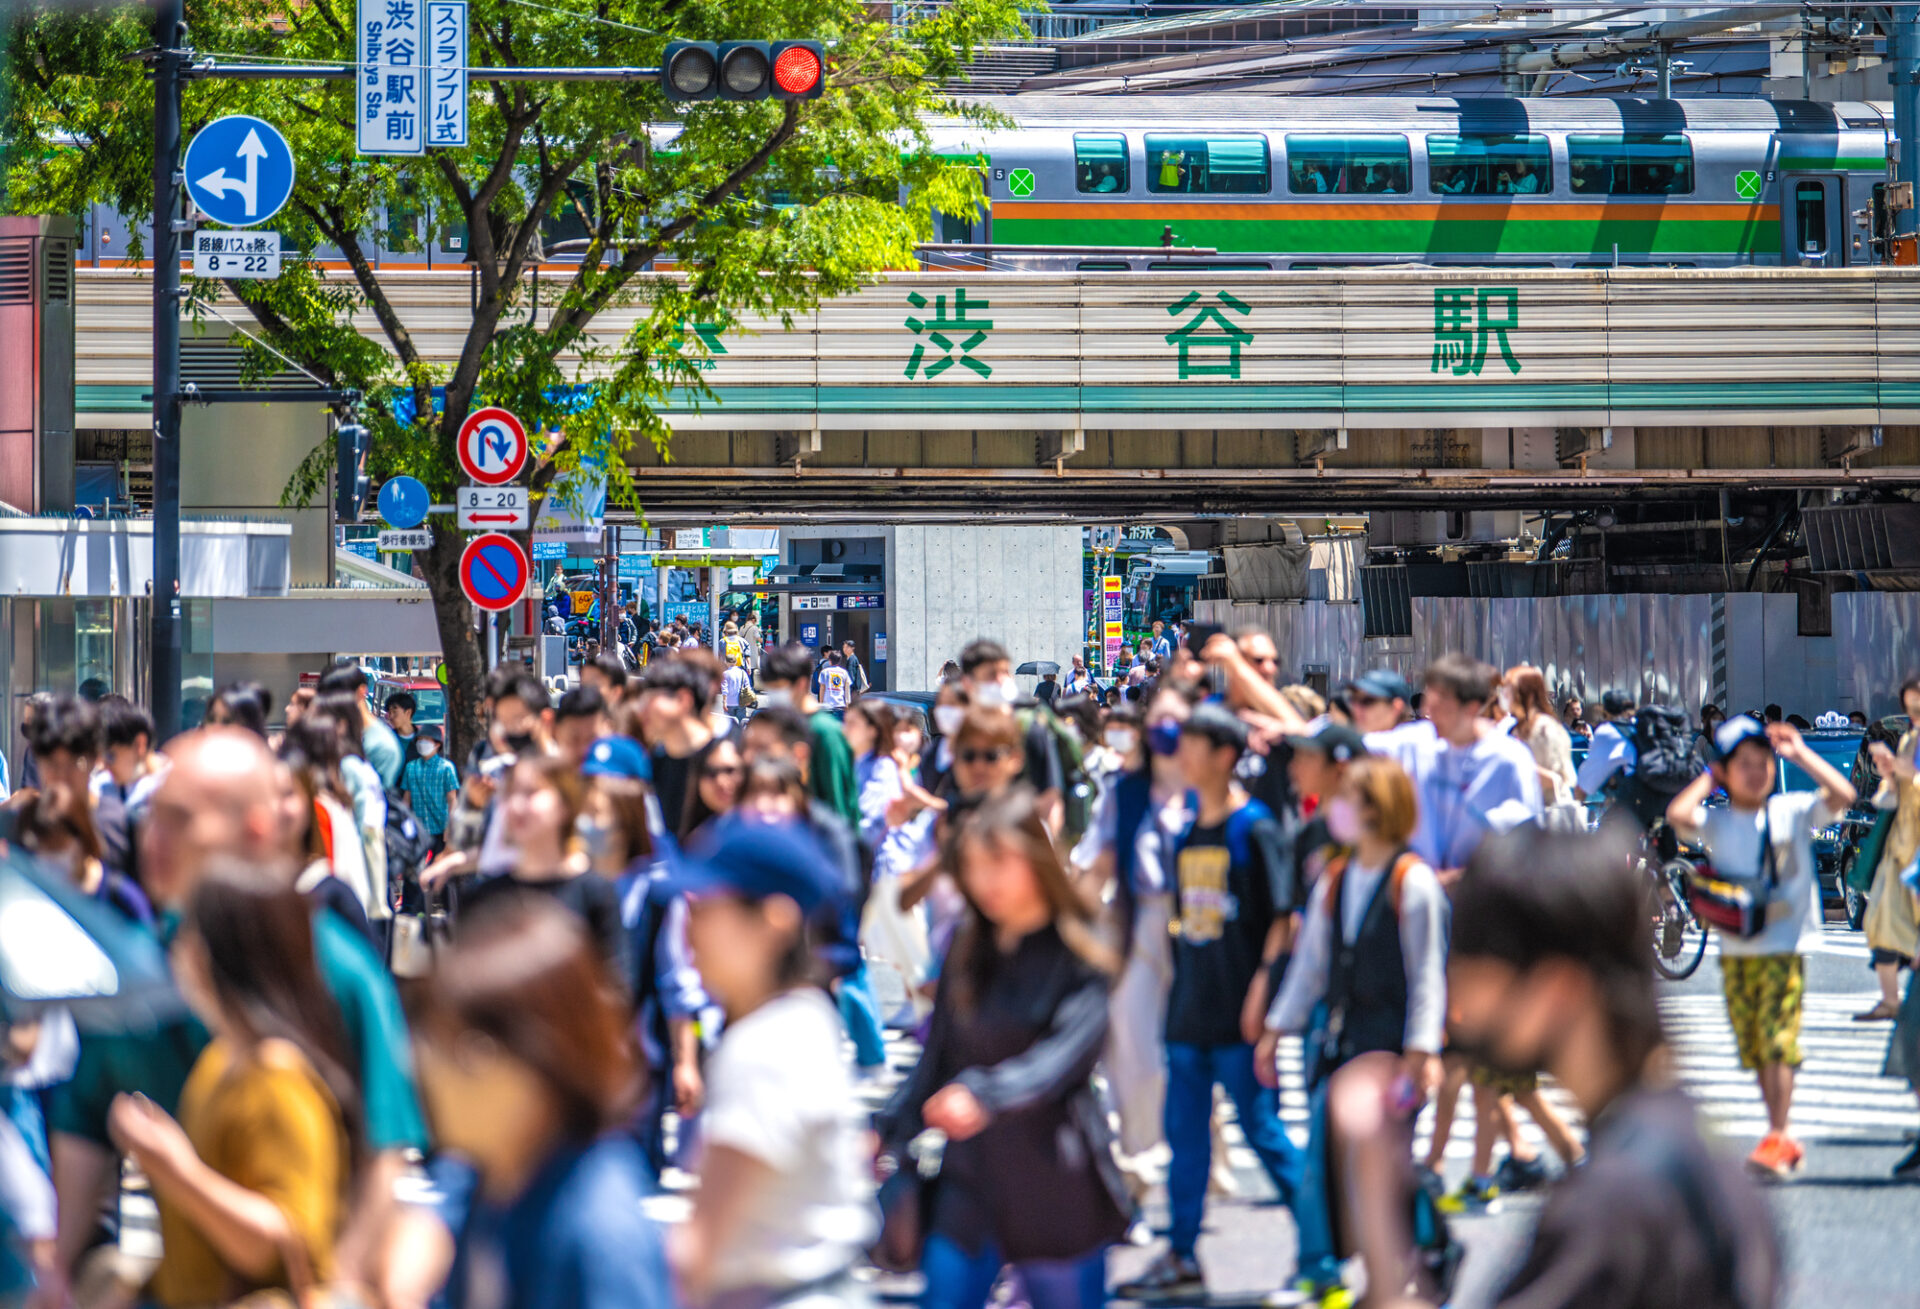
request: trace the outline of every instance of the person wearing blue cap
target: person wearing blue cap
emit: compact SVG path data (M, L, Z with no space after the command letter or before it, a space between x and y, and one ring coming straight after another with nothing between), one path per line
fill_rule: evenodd
M1796 727L1778 722L1763 726L1744 714L1722 723L1712 738L1712 763L1669 804L1666 817L1680 837L1703 844L1715 874L1755 881L1766 898L1765 921L1749 936L1725 930L1718 932L1724 995L1742 1066L1756 1073L1770 1128L1747 1161L1757 1173L1784 1178L1801 1168L1805 1150L1788 1132L1796 1069L1802 1061L1799 1040L1806 954L1819 947L1822 916L1811 833L1840 820L1856 798L1852 784L1805 743ZM1817 790L1774 793L1780 759L1793 763L1815 782ZM1717 786L1727 792L1728 805L1708 810L1705 802Z
M860 1134L845 1112L853 1099L853 1082L841 1052L842 1026L837 1010L818 982L821 972L807 933L808 918L838 890L839 875L826 851L803 825L736 815L721 819L684 857L667 884L690 898L689 934L695 960L710 993L726 1010L729 1025L708 1066L701 1186L689 1219L677 1234L673 1255L684 1303L762 1305L798 1300L824 1307L865 1301L851 1274L877 1230Z

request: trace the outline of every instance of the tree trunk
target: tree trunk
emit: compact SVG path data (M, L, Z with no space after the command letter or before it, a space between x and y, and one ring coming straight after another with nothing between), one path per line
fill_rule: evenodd
M485 654L473 619L474 609L463 593L458 573L459 560L466 541L465 535L443 526L435 528L433 547L414 556L427 583L434 607L445 667L448 672L446 725L448 757L461 767L482 733L480 710L487 672Z

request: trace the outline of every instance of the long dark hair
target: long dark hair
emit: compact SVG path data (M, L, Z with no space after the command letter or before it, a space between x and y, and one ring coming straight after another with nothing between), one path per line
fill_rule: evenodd
M417 1038L451 1050L469 1035L487 1038L538 1077L555 1099L566 1136L580 1144L622 1121L638 1099L643 1077L623 1004L600 957L575 914L542 896L498 900L475 911L416 998L410 1018Z
M952 825L942 854L948 873L967 901L967 911L951 947L948 966L953 996L963 1012L971 1011L988 984L1000 957L993 941L994 927L973 899L961 869L962 853L971 844L1011 848L1031 865L1041 892L1052 910L1052 925L1070 950L1095 969L1110 976L1117 971L1119 959L1093 934L1097 908L1074 884L1040 816L1032 790L1023 785L965 807Z
M335 1098L356 1159L364 1145L358 1065L337 1010L318 971L311 906L291 885L291 878L229 860L216 860L189 899L184 926L204 944L211 986L224 1014L253 1042L282 1038L298 1047Z
M700 792L700 783L714 754L723 743L732 743L742 770L741 787L736 793L736 802L744 794L746 775L744 754L732 737L717 737L695 754L676 835L682 842L720 814L707 804Z
M314 700L311 712L315 714L325 714L331 717L341 738L343 755L362 756L364 723L361 711L363 700L358 692L336 691L323 691Z

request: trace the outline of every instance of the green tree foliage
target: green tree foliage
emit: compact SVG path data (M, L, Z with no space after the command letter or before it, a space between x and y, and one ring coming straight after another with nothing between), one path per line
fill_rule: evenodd
M466 414L483 404L503 405L546 434L532 479L536 499L583 462L605 468L614 501L641 508L625 455L643 441L665 451L670 430L661 410L672 393L705 395L696 322L730 328L744 316L790 318L886 269L909 267L934 211L971 212L981 196L977 172L947 165L928 149L923 117L970 113L941 94L981 44L1019 29L1010 0L948 0L895 22L889 5L837 0L471 0L469 146L400 160L355 155L352 82L191 80L184 101L186 136L223 114L252 113L277 124L293 143L299 178L289 207L273 221L288 245L347 263L348 274L293 259L274 281L193 281L186 314L242 303L264 341L329 383L363 391L375 475L413 474L444 501L460 481L452 440ZM151 211L152 87L139 53L153 46L150 9L127 6L29 8L11 18L3 131L9 146L6 198L12 212L73 212L106 201L131 216ZM667 39L778 39L789 36L829 41L828 93L817 101L668 104L655 86L631 83L511 83L487 80L485 67L657 65ZM355 57L353 0L187 0L190 47L223 63L350 63ZM453 360L425 355L373 269L373 233L414 222L463 232L474 279L472 325ZM418 561L431 590L453 683L450 723L459 749L474 737L483 658L455 575L461 541L447 521ZM318 446L286 491L291 504L323 492L331 469L331 442ZM632 327L611 337L594 322L615 308ZM362 335L354 315L372 315L381 335ZM258 350L251 361L264 372L279 363Z

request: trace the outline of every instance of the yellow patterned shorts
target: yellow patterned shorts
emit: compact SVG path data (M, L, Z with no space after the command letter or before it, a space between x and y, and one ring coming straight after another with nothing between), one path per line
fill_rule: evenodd
M1724 994L1742 1068L1753 1069L1773 1065L1797 1067L1803 1062L1799 1042L1805 981L1805 959L1796 953L1747 957L1720 956Z
M1538 1073L1509 1073L1498 1071L1484 1064L1476 1064L1470 1074L1471 1084L1499 1096L1528 1094L1538 1089L1539 1082Z

